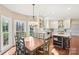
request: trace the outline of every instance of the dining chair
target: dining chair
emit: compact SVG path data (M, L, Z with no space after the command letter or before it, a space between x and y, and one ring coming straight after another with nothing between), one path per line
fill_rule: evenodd
M39 38L43 39L44 41L44 45L37 49L37 53L44 55L44 54L48 54L48 42L46 42L45 35L44 33L39 33Z
M19 55L29 55L28 51L26 50L24 41L24 37L20 37L22 38L18 38L16 41L16 54Z

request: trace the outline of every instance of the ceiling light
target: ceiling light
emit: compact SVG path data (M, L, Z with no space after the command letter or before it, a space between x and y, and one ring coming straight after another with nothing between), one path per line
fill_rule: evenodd
M71 10L71 8L67 8L67 10Z

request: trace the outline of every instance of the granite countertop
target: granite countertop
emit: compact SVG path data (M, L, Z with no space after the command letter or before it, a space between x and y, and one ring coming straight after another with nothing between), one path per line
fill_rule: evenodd
M59 36L70 37L70 35L64 34L54 34L52 35Z

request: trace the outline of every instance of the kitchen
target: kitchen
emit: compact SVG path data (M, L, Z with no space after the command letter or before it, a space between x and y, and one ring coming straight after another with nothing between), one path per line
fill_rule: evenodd
M25 44L25 48L23 47L22 49L27 51L27 55L79 55L79 43L78 45L79 41L79 30L78 32L79 28L79 19L77 13L78 15L78 8L75 6L79 6L79 5L75 5L71 4L72 5L66 5L48 4L43 5L34 4L30 5L32 4L19 5L15 4L12 5L5 4L1 5L0 6L0 34L1 32L0 39L0 54L3 55L19 55L19 50L17 50L17 41L19 41L19 39L24 39ZM31 11L32 11L32 7L33 9L34 7L33 12L30 16L28 15L23 15L24 12L25 14L25 12L21 11L21 9L25 8L25 6L30 8L27 9L26 7L27 12L26 10L26 13L26 14ZM25 56L25 52L26 51L22 52ZM56 16L55 14L52 10L56 12ZM51 11L50 8L53 7L53 8ZM60 11L58 10L60 7ZM33 13L33 17L31 16ZM46 11L44 9L45 7ZM67 8L67 10L64 9ZM16 9L16 11L13 10ZM19 45L21 43L20 41ZM75 13L73 12L76 11ZM20 54L21 56L21 51ZM20 7L20 11L19 10ZM53 16L52 14L53 12ZM72 8L69 8L70 7ZM35 12L37 13L34 13ZM40 16L37 16L38 15ZM63 15L65 16L62 16ZM23 37L25 38L22 38Z

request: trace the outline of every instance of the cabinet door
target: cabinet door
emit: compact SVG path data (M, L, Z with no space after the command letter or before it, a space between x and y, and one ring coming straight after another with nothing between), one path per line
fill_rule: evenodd
M59 48L63 48L63 38L59 36L54 36L53 42L54 41L53 43L55 47Z
M58 29L58 20L51 20L49 21L50 23L49 24L50 28L57 29Z
M49 24L49 20L45 19L44 22L44 28L50 28Z
M63 24L65 29L66 29L70 28L70 20L64 20Z
M64 37L63 38L63 48L70 48L70 38Z

